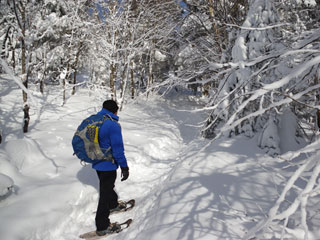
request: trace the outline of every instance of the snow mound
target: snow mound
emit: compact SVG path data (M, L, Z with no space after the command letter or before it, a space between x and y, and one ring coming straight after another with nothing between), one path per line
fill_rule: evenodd
M41 150L38 144L34 140L26 138L23 139L13 140L6 142L4 148L7 153L11 163L14 166L20 171L26 170L31 168L40 163L44 158L43 154L41 154Z
M6 153L1 149L0 150L0 173L4 174L8 176L9 176L14 179L18 174L18 169L10 163L9 159Z
M4 196L10 192L12 188L14 183L12 179L8 176L1 173L0 174L0 197Z
M285 153L289 151L295 151L301 148L297 139L296 135L298 127L297 118L293 112L288 108L286 108L283 112L281 116L279 126L280 124L279 130L279 134L280 140L281 138L280 145L281 153Z

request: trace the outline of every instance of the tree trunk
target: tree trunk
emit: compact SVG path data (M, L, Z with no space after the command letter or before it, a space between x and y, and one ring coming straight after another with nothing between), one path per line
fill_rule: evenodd
M81 41L79 44L79 47L78 47L76 56L74 65L74 69L73 84L72 95L76 94L75 93L76 86L75 88L77 74L78 66L79 59L83 44Z
M133 61L131 61L130 65L130 69L131 85L131 98L134 99L135 93L135 89L134 78L133 65Z
M320 109L317 109L316 115L317 123L318 131L320 131ZM317 91L316 96L316 105L319 105L320 101L320 95L319 91ZM314 82L316 86L319 82L318 76L316 72L315 79L315 81Z
M13 6L16 18L16 19L21 30L22 35L19 39L21 42L21 66L22 72L21 70L22 78L22 82L25 87L28 88L28 71L27 73L26 50L25 36L26 28L26 17L25 6L22 4L19 5L19 10L14 0L13 2ZM23 93L23 99L24 105L23 109L24 113L24 122L23 131L24 133L28 132L28 127L30 119L29 112L29 107L27 103L28 98L27 94L24 90ZM19 18L18 13L19 11L21 15L21 19Z
M212 26L215 31L215 35L218 40L219 44L220 52L223 52L222 47L221 33L220 32L217 25L216 24L214 18L214 9L213 0L209 0L209 15L212 22Z
M21 55L22 61L22 82L25 87L28 88L28 75L26 67L26 47L24 39L24 37L21 38L22 57ZM29 112L29 108L30 108L27 103L28 99L27 93L24 91L23 90L23 95L24 109L23 107L24 115L24 122L23 131L24 133L28 132L28 127L30 119ZM23 28L22 34L23 32L23 37L25 32ZM24 14L23 15L24 17Z
M15 53L15 49L12 45L12 65L14 73L16 72L15 68L16 66Z
M66 100L66 79L64 75L63 79L60 79L62 85L63 91L63 106L65 104ZM72 96L74 94L72 90Z
M153 51L155 50L151 50L150 54L149 58L150 56L149 63L149 74L147 84L147 98L149 94L149 89L153 83L153 54L154 56Z
M130 68L132 69L131 65L133 64L133 61L128 57L127 63L125 68L124 70L122 87L122 91L120 103L120 107L119 108L121 112L124 103L126 88L127 90L127 84L129 80L129 74Z
M43 94L44 92L44 78L43 80L44 74L43 77L38 81L40 81L40 85L39 90L40 88L40 93Z
M24 105L23 109L24 115L24 120L23 131L24 133L28 132L28 128L30 120L29 110L30 108L28 104L27 103L28 97L26 92L24 90L23 92L23 99ZM27 89L28 87L28 74L24 73L22 79L23 84Z
M127 78L127 68L128 64L125 64L122 74L121 80L121 84L120 88L121 90L120 95L121 100L125 94L125 82Z
M24 110L24 122L23 131L24 133L28 132L28 127L30 119L29 112L29 107L27 103L28 99L27 93L24 90L23 93L23 97L24 107L23 112ZM25 87L28 88L28 73L26 73L26 48L23 39L22 50L22 82Z
M29 110L29 106L30 105L26 104L24 106L23 112L24 110L24 122L23 131L24 133L28 132L28 126L30 121Z
M115 100L116 100L116 94L115 83L115 79L116 67L114 63L111 64L110 80L110 88L112 95L112 99Z
M72 93L70 94L74 95L75 93L75 91L76 87L75 89L76 80L77 70L77 66L74 70L73 80L73 84Z
M318 108L317 113L317 121L318 131L320 131L320 111Z
M42 53L42 59L44 60L43 63L43 71L41 75L37 75L39 76L39 89L41 94L45 93L44 92L44 83L45 69L47 68L46 64L47 66L46 61L46 54L44 53Z

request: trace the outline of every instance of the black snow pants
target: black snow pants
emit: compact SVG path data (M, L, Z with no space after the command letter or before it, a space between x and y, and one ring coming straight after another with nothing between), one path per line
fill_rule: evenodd
M110 211L110 209L117 207L118 203L118 196L116 192L114 191L115 183L116 178L117 174L116 170L112 171L97 171L97 173L99 180L99 200L95 219L97 231L101 231L107 229L110 223L109 217Z

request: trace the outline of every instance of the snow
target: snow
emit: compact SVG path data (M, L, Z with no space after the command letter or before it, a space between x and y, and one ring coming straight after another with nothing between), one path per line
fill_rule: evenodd
M294 151L299 149L300 148L296 134L298 127L297 118L290 109L291 108L286 108L281 116L279 131L279 136L282 141L280 141L280 148L282 153L285 153L289 151Z
M208 141L200 137L199 124L205 117L197 110L201 103L191 101L190 98L161 99L151 95L147 100L143 98L127 103L119 114L130 172L129 180L122 182L117 178L116 189L121 199L136 199L136 206L132 211L111 216L112 221L123 221L129 218L135 219L130 228L108 239L126 240L195 239L209 240L222 239L242 239L259 221L263 220L279 196L279 190L276 184L283 180L270 169L279 161L267 155L257 145L257 137L249 138L242 136L231 138L220 138L208 145ZM94 229L94 219L98 196L98 182L96 174L90 166L82 166L72 152L71 139L77 127L85 117L100 110L100 106L107 96L103 91L96 90L92 92L86 89L78 89L75 96L69 96L65 104L61 107L62 95L60 88L52 86L41 96L33 85L29 86L29 91L40 110L31 109L31 119L29 132L22 135L22 101L21 90L15 81L9 76L0 76L0 122L3 127L3 141L0 147L0 180L5 187L0 187L0 191L12 186L13 190L0 198L0 239L11 240L57 240L68 240L77 239L80 234ZM290 128L295 125L289 111L283 118ZM314 230L312 236L319 239L320 233ZM313 146L303 151L310 152L317 147ZM319 221L315 217L314 227L319 226ZM287 230L296 233L295 229Z
M165 61L167 59L166 55L165 55L158 50L156 50L155 53L155 59L159 61Z
M305 1L300 0L296 0L296 2L300 4L303 3L308 6L311 7L317 6L315 5L317 4L315 0L303 0Z
M232 50L232 55L236 57L234 57L236 61L243 61L247 60L247 54L246 56L247 51L247 47L245 45L245 41L244 37L240 36L236 41L236 43Z
M12 188L14 183L12 179L6 175L1 173L0 174L0 197L4 196L9 193L11 188Z
M271 115L261 134L259 140L259 146L264 149L266 149L266 152L270 155L276 155L280 154L280 138L278 134L279 130L279 129L276 123L277 121L276 117L272 116Z

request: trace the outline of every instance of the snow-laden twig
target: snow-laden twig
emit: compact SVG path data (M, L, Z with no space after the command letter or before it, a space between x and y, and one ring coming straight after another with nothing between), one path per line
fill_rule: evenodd
M284 219L286 223L289 217L296 213L300 206L301 225L302 225L304 233L304 239L307 240L309 231L307 223L307 209L306 209L309 197L314 196L314 189L317 183L316 181L320 174L320 162L318 158L319 151L311 157L305 160L304 164L299 167L290 178L286 184L281 194L277 200L275 204L269 211L267 219L261 221L247 233L244 237L244 239L250 239L255 236L261 232L265 232L272 224L275 221L280 221ZM290 206L281 212L279 212L280 206L285 200L285 198L289 191L293 188L295 183L301 176L303 172L311 170L309 169L313 169L311 177L308 180L307 184L304 188L290 205ZM284 230L282 230L282 236L284 236ZM286 228L285 224L282 228Z
M297 100L307 93L319 88L320 84L317 84L299 93L294 95L290 98L286 98L278 102L276 102L267 107L268 108L261 109L236 120L234 120L236 116L250 101L248 100L240 106L237 110L228 121L221 129L222 133L230 130L234 128L239 125L239 124L245 120L262 114L269 110L282 105L287 104L293 101L292 98ZM263 88L256 91L254 95L259 94L257 95L262 94L261 95L265 94L269 91ZM252 97L248 98L251 99L251 98Z
M270 29L276 28L284 26L289 25L289 23L281 23L277 24L263 27L251 27L241 26L234 24L225 24L226 26L235 27L236 27L243 30L249 30L264 31Z
M285 160L290 161L296 158L302 154L315 153L317 148L318 149L319 149L320 143L320 139L317 139L316 141L308 145L302 149L298 151L293 152L289 152L281 156L283 157L280 158L287 159Z
M236 116L240 112L251 102L273 90L282 87L286 84L287 84L293 79L298 76L302 73L307 69L312 66L320 63L320 56L318 56L302 64L289 74L280 80L266 85L262 88L256 90L254 94L240 105L236 112L231 116L226 124L226 126L228 126L235 122L235 120ZM237 123L238 122L236 125L240 124L238 119ZM229 127L225 127L228 128L224 130L229 130ZM318 88L320 87L317 84Z
M13 72L4 60L0 58L0 62L4 70L15 82L28 96L34 104L36 110L36 114L37 118L35 119L39 120L40 118L40 109L37 102L34 98L33 96L28 89L24 86L22 82Z

